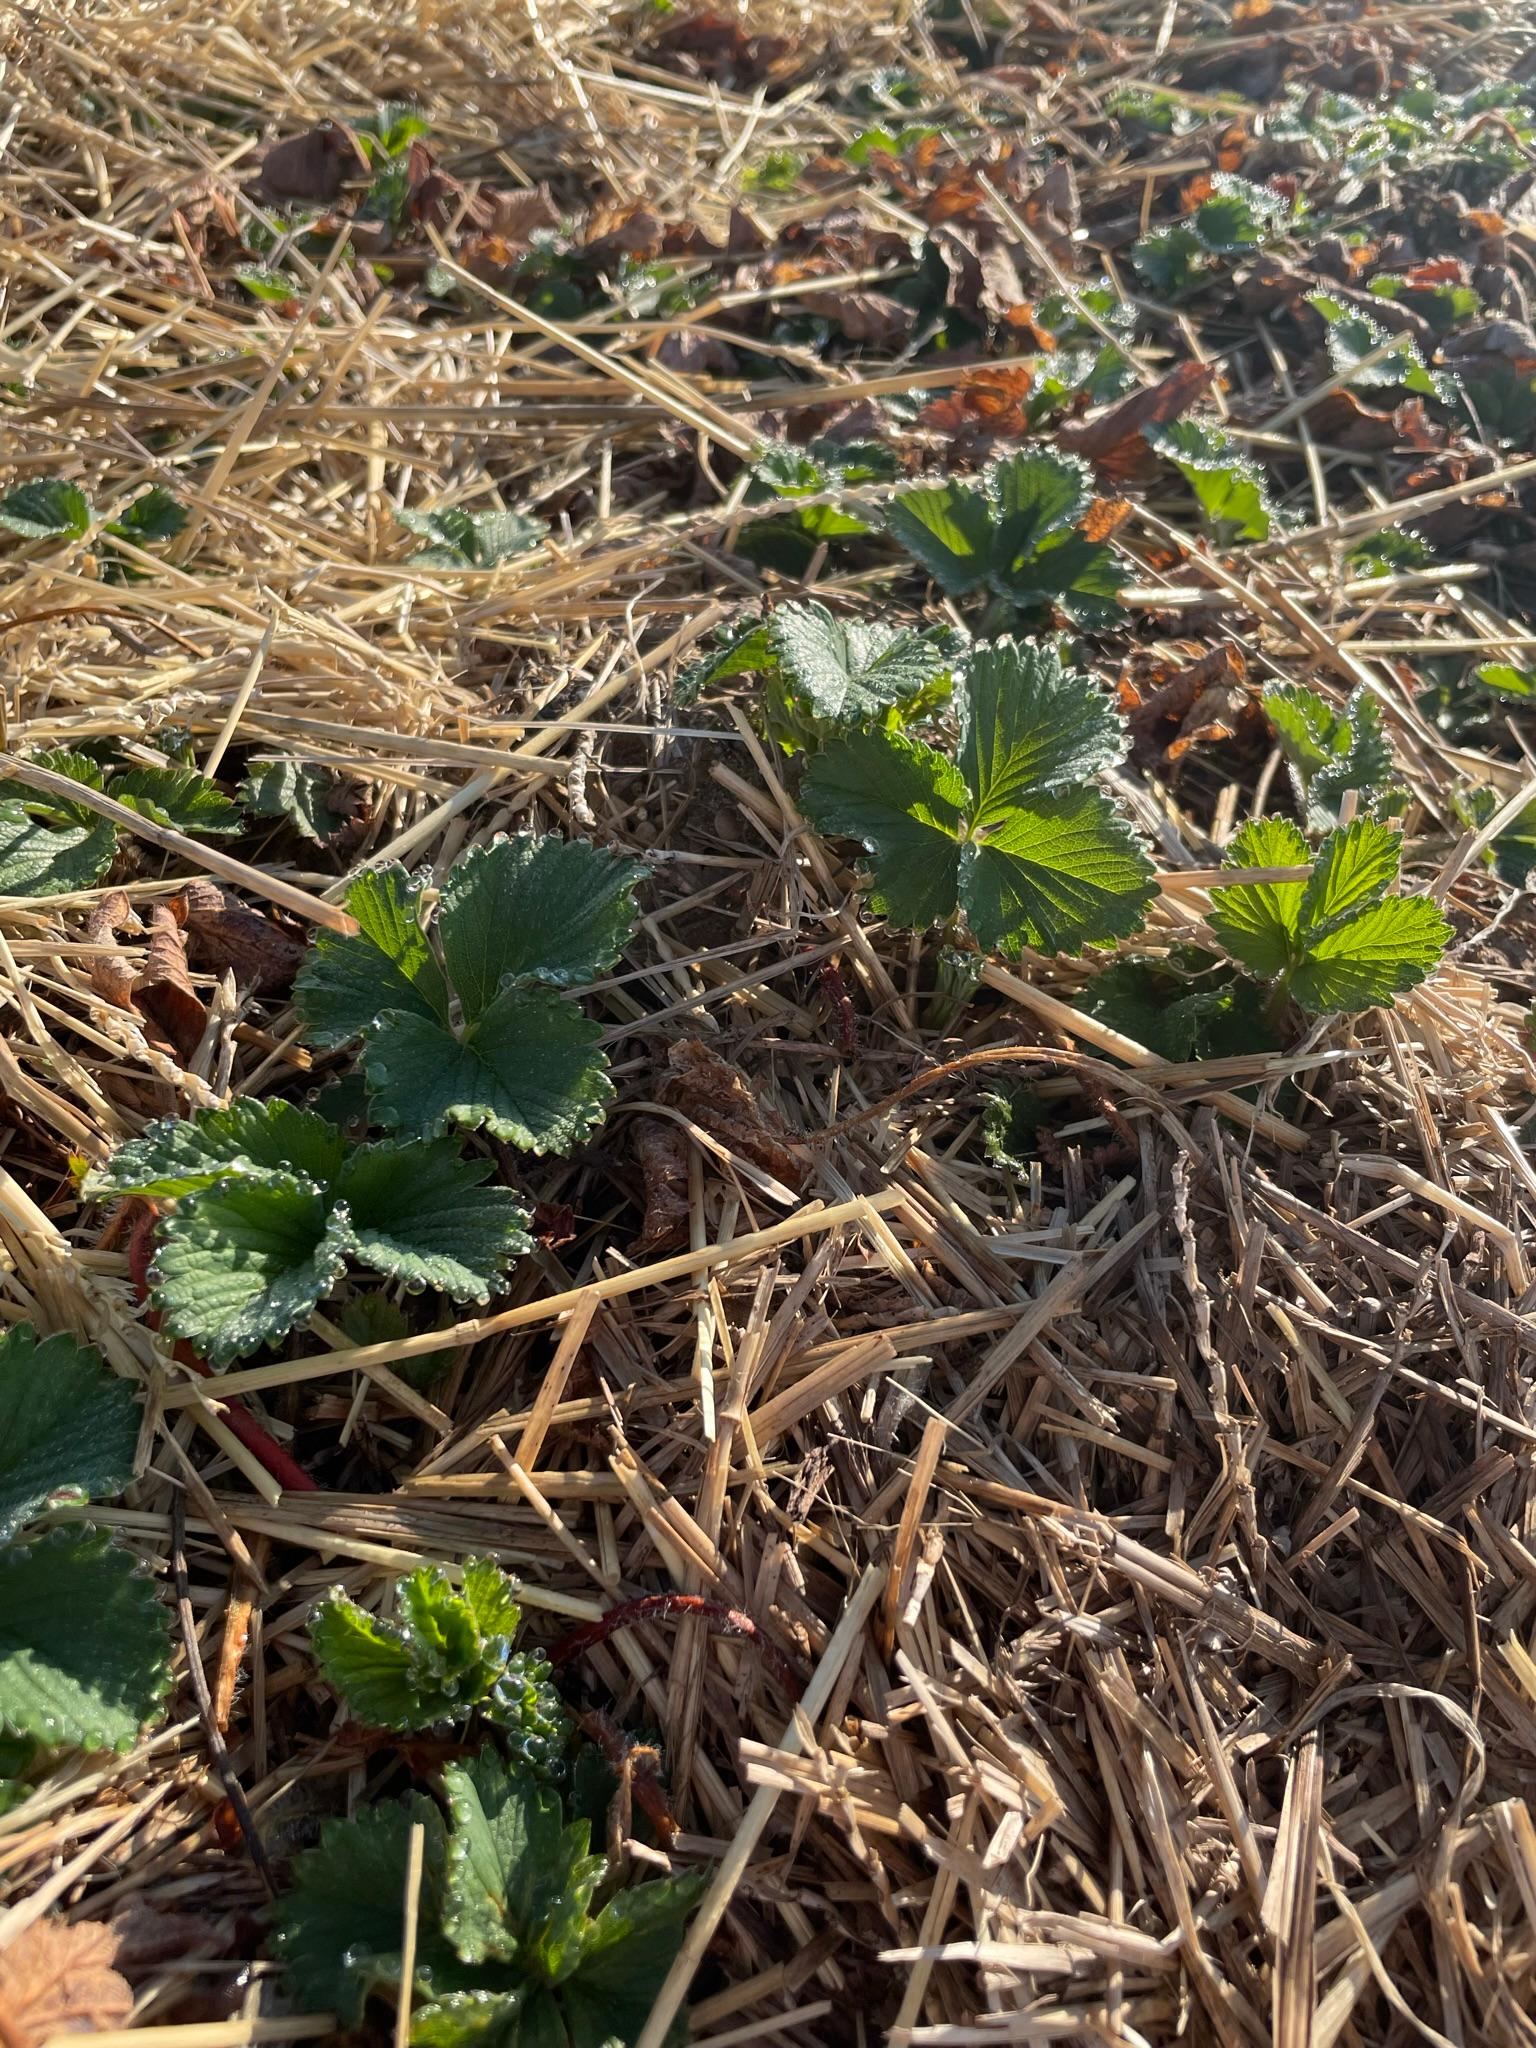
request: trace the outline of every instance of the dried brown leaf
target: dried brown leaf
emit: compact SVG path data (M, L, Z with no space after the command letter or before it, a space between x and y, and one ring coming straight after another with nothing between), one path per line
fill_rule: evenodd
M794 1138L782 1119L760 1101L744 1074L696 1038L675 1043L669 1054L670 1073L657 1088L657 1100L676 1109L731 1149L794 1190L799 1188L805 1177L807 1165L794 1149Z
M150 935L144 970L132 987L132 1000L141 1013L158 1025L185 1065L196 1051L208 1020L205 1004L193 988L188 972L185 935L171 907L162 901L151 906L148 916Z
M272 144L261 161L259 186L273 198L328 204L338 197L348 179L366 176L368 165L357 140L345 126L329 122Z
M1061 447L1090 461L1102 479L1119 481L1151 468L1156 459L1142 431L1147 426L1167 424L1182 417L1216 383L1217 367L1190 360L1178 365L1152 386L1131 393L1093 418L1064 425L1057 436Z
M127 924L139 929L139 922L132 910L125 890L114 890L91 908L86 923L86 940L93 946L113 945L120 929ZM91 959L89 972L92 988L105 1001L122 1010L133 1010L134 973L128 963L120 957L103 957Z
M239 985L265 995L286 991L304 957L305 947L297 937L230 897L209 881L189 882L173 901L172 909L186 931L189 956L199 965L217 971L232 970Z
M134 2002L129 1985L111 1966L117 1953L117 1937L107 1925L92 1921L70 1923L58 1918L46 1918L36 1921L0 1954L0 2034L9 2048L33 2048L59 2034L92 2034L123 2025Z
M653 1117L639 1117L632 1124L632 1143L643 1177L645 1208L642 1230L631 1248L634 1255L646 1257L687 1240L689 1216L688 1179L688 1145L684 1133L669 1121Z

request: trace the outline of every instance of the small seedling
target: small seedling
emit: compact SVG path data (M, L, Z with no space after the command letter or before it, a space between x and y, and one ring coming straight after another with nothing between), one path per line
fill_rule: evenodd
M322 932L294 987L295 1002L315 1044L334 1047L360 1040L374 1120L386 1128L432 1134L449 1127L480 1129L531 1152L565 1151L601 1121L612 1093L597 1027L565 993L606 971L628 940L636 917L632 892L644 869L585 843L525 834L472 851L455 865L442 890L435 927L442 964L420 923L422 883L397 865L361 875L348 891L347 907L360 926L353 937Z
M974 648L956 673L960 744L956 762L899 732L874 728L835 742L813 758L803 788L804 808L821 829L857 838L875 857L871 903L897 924L920 930L963 914L975 939L985 950L1067 952L1114 941L1139 929L1154 891L1151 865L1136 836L1091 779L1120 758L1126 747L1122 720L1089 675L1065 667L1051 644L1006 639Z
M1124 580L1110 546L1092 533L1094 490L1092 471L1080 459L1037 445L992 462L974 484L952 480L897 492L885 511L886 529L950 596L986 589L1003 608L1031 614L1055 606L1079 624L1102 624L1119 613L1118 593Z
M512 1643L522 1618L513 1583L491 1559L467 1558L457 1591L438 1567L421 1567L396 1583L393 1595L397 1618L381 1619L336 1591L318 1604L311 1622L311 1641L322 1672L358 1720L379 1728L407 1731L450 1725L477 1711L511 1738L523 1762L531 1769L548 1770L559 1761L570 1732L545 1658L537 1652L513 1653Z
M462 1159L454 1140L406 1140L354 1146L325 1118L280 1101L240 1099L228 1108L156 1124L83 1178L82 1197L136 1196L171 1206L158 1222L151 1300L170 1330L214 1363L226 1364L298 1328L340 1280L350 1261L413 1288L432 1287L461 1300L485 1301L511 1259L531 1249L527 1215L507 1189L481 1186L492 1170L488 1161Z
M410 2040L418 2048L518 2048L628 2048L640 2033L679 1947L701 1884L692 1876L660 1879L612 1892L598 1911L593 1903L609 1872L605 1857L589 1853L589 1822L567 1820L560 1796L549 1784L486 1751L441 1773L446 1817L422 1795L325 1824L319 1845L294 1858L292 1888L277 1902L277 1945L293 1995L311 2010L333 2010L344 2027L358 2025L371 1995L400 1999L403 1979L402 1933L412 1828L425 1836L411 1995Z
M1221 429L1197 420L1183 420L1141 429L1149 444L1178 469L1193 491L1218 540L1265 540L1277 515L1262 471L1244 455L1238 443Z
M40 479L17 487L0 501L0 528L23 540L80 539L88 532L97 515L90 498L79 486L60 479ZM109 548L102 569L104 580L118 583L141 580L146 572L110 547L113 540L122 540L139 549L172 539L185 528L190 514L167 488L156 484L132 501L122 513L101 527L101 536Z
M0 895L43 896L70 893L91 887L108 872L118 848L117 828L85 802L38 790L17 778L0 780ZM107 796L154 823L199 836L226 836L244 829L242 809L207 778L186 766L107 766L83 753L52 751L32 756L36 765Z
M1266 690L1263 703L1288 766L1293 787L1309 830L1326 831L1340 822L1340 808L1348 792L1354 791L1367 811L1377 817L1394 814L1407 802L1403 792L1393 787L1395 765L1391 746L1382 727L1380 707L1374 698L1358 690L1344 710L1305 685L1283 685Z
M1388 894L1398 876L1401 853L1399 835L1373 818L1360 818L1324 839L1308 879L1213 886L1210 929L1237 962L1270 986L1269 1021L1278 1023L1290 998L1312 1014L1390 1006L1394 996L1419 984L1437 965L1453 931L1428 897ZM1233 841L1225 865L1232 867L1293 867L1310 863L1310 850L1301 832L1285 819L1267 818L1250 823Z

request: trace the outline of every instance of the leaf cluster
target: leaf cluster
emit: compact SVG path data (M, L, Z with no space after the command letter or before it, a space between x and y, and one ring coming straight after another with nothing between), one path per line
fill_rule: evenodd
M1152 289L1171 299L1184 299L1212 280L1227 258L1253 252L1281 238L1294 224L1295 206L1274 190L1226 172L1213 174L1210 191L1187 216L1139 239L1131 249L1131 261Z
M914 486L895 494L885 511L886 530L951 597L983 590L1026 615L1054 607L1082 625L1101 625L1119 614L1118 593L1124 581L1111 547L1083 529L1095 502L1092 471L1080 459L1036 444L992 462L974 483L950 480Z
M1296 797L1309 830L1325 831L1339 823L1341 806L1348 791L1356 792L1366 810L1377 817L1396 813L1406 800L1403 792L1393 786L1395 766L1391 745L1382 727L1380 707L1375 699L1358 690L1343 710L1306 685L1282 685L1265 691L1263 704L1288 767Z
M395 516L405 529L428 544L406 558L409 567L454 570L491 570L539 545L547 536L546 523L526 515L500 509L470 511L460 507L445 506L426 510L398 509Z
M22 896L66 894L91 887L106 874L117 852L117 828L88 804L62 794L44 793L17 779L0 779L0 894ZM214 782L190 767L105 763L82 751L44 751L32 757L36 765L110 798L152 822L193 835L224 837L244 829L244 812Z
M1428 897L1388 894L1398 877L1401 849L1397 833L1372 817L1361 817L1324 839L1308 879L1213 886L1209 927L1235 960L1256 976L1273 984L1276 1000L1290 995L1309 1013L1352 1012L1384 1004L1421 982L1438 962L1452 934L1437 906ZM1251 822L1233 841L1224 866L1242 868L1295 867L1310 862L1308 843L1296 826L1281 818Z
M310 2009L332 2009L347 2027L360 2023L370 1994L403 1991L402 1921L411 1830L420 1824L426 1837L408 2036L415 2048L620 2048L636 2039L679 1946L700 1885L694 1877L666 1878L613 1892L599 1908L595 1903L608 1866L591 1852L588 1822L567 1820L558 1792L529 1773L508 1769L489 1751L443 1770L444 1816L422 1796L326 1824L319 1845L295 1858L292 1889L277 1904L277 1946L294 1992Z
M877 727L836 740L812 759L802 790L803 807L821 830L855 838L874 856L871 905L900 925L918 930L963 916L980 947L1016 954L1026 947L1052 953L1112 942L1139 929L1154 891L1150 861L1134 834L1092 779L1123 756L1126 738L1118 712L1089 676L1064 666L1053 644L1005 639L974 647L957 668L955 694L960 739L956 760L897 731Z
M507 1189L481 1186L492 1170L490 1161L462 1159L454 1140L396 1140L353 1147L326 1118L283 1102L240 1098L227 1108L157 1123L83 1178L83 1197L140 1196L169 1206L158 1224L151 1297L170 1331L221 1365L280 1338L303 1322L339 1281L350 1262L413 1288L434 1287L456 1298L484 1302L510 1260L531 1248L526 1213Z
M294 1001L314 1043L333 1048L359 1041L373 1120L386 1129L430 1136L447 1129L487 1129L496 1137L535 1154L569 1149L601 1121L612 1093L598 1027L568 994L608 970L630 937L636 914L632 892L644 869L614 854L553 835L521 835L473 850L456 864L440 892L432 942L422 924L423 882L396 865L363 873L349 888L346 903L359 928L352 936L322 931L295 984Z
M42 478L17 486L0 501L0 528L23 540L81 539L98 517L89 495L77 485L58 478ZM142 580L146 572L111 544L120 540L140 549L175 538L186 526L190 514L180 500L165 486L152 485L99 531L109 550L103 563L103 579L119 583Z
M88 1749L126 1749L166 1697L170 1673L168 1616L134 1556L103 1532L82 1524L27 1534L28 1525L51 1506L118 1494L133 1478L139 1411L129 1384L108 1371L95 1351L62 1334L40 1341L31 1326L15 1325L0 1334L0 1767L10 1779L25 1771L38 1751L66 1745Z
M514 1653L511 1646L522 1616L512 1582L491 1559L466 1559L457 1591L438 1567L421 1567L395 1584L395 1617L382 1619L337 1591L318 1603L311 1621L311 1641L322 1672L359 1721L381 1728L407 1732L450 1724L478 1711L510 1737L523 1764L544 1772L558 1764L570 1731L545 1659L537 1653Z
M1218 541L1266 539L1277 514L1263 473L1227 432L1213 425L1189 418L1141 429L1148 443L1177 468L1193 491Z

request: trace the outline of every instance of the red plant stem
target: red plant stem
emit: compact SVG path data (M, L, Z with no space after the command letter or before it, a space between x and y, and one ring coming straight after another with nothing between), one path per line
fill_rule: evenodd
M564 1635L549 1652L551 1665L559 1667L606 1640L615 1632L643 1620L694 1617L709 1621L722 1631L751 1640L780 1684L797 1700L805 1687L786 1658L750 1615L704 1596L674 1592L643 1596L615 1605L593 1622Z
M225 1426L285 1490L319 1491L317 1483L237 1399L228 1399L223 1402ZM144 1201L133 1225L128 1248L129 1269L139 1302L145 1302L149 1293L149 1270L153 1254L154 1229L159 1213L155 1204ZM177 1340L172 1351L177 1362L207 1378L211 1368L199 1358L186 1340ZM162 1323L158 1312L150 1310L145 1317L150 1327L158 1332Z

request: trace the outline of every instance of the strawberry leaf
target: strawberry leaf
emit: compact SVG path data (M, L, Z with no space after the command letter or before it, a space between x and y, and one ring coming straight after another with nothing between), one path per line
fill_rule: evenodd
M874 719L923 695L951 668L951 636L943 631L923 632L837 617L816 601L784 604L772 615L767 632L783 689L803 701L811 716L833 728Z
M422 882L397 865L360 874L347 890L346 907L360 927L356 936L321 931L294 984L294 1000L312 1041L322 1047L340 1046L364 1035L384 1010L447 1024L448 988L418 918Z
M129 1383L107 1370L97 1353L62 1333L40 1342L31 1326L17 1324L0 1335L0 1544L7 1543L55 1497L104 1498L118 1493L132 1480L139 1419L138 1405Z
M958 902L960 830L970 794L958 769L932 748L894 732L878 730L855 734L822 750L811 762L801 793L806 811L821 830L857 839L875 858L870 906L899 925L919 930L952 916Z
M398 510L395 515L401 525L430 544L408 557L408 566L457 570L489 570L533 548L546 538L548 529L542 521L505 510L489 509L472 512L457 507L441 507L430 511Z
M447 973L469 1019L477 1019L508 981L529 976L563 989L593 980L613 963L631 934L636 914L632 891L646 871L640 865L581 841L566 841L555 835L521 835L472 850L457 863L442 888L438 927Z
M444 1770L443 1781L451 1824L446 1871L443 1927L464 1962L516 1964L530 1977L556 1982L579 1959L581 1935L591 1897L605 1869L605 1858L588 1854L589 1828L585 1820L566 1824L558 1793L523 1773L511 1775L487 1752Z
M89 529L94 512L90 500L78 486L59 479L41 479L18 486L0 500L0 529L27 540L83 536Z
M104 528L105 533L120 536L140 546L173 539L185 529L190 516L186 507L168 488L155 484L130 503L123 513Z
M1502 880L1518 888L1525 887L1532 870L1536 868L1536 801L1525 807L1498 835L1482 856ZM1481 787L1458 794L1454 800L1458 814L1466 825L1479 829L1488 823L1502 806L1504 798L1492 788Z
M327 1186L343 1166L347 1150L340 1132L322 1117L279 1100L263 1102L240 1097L224 1109L200 1112L190 1119L169 1118L151 1125L140 1138L125 1142L104 1166L92 1168L83 1179L82 1195L87 1201L132 1194L158 1201L172 1200L212 1185L232 1175L300 1174Z
M1269 535L1275 514L1264 476L1228 433L1197 420L1186 419L1142 428L1144 439L1179 470L1218 533L1230 532L1235 539L1262 540Z
M1112 702L1085 673L1065 667L1051 644L1004 639L975 647L964 667L959 768L974 798L978 827L1028 794L1039 794L1088 780L1125 756L1125 730Z
M1296 967L1290 989L1303 1007L1313 1012L1356 1011L1382 1004L1424 980L1438 962L1453 932L1428 897L1390 897L1310 939L1305 959Z
M116 854L116 832L108 820L97 816L88 824L67 824L54 829L33 815L37 807L27 799L0 799L0 896L24 898L69 894L92 887L105 875Z
M1227 884L1212 891L1209 925L1230 955L1263 979L1274 979L1284 974L1291 961L1299 933L1304 881ZM1307 864L1311 853L1301 832L1286 820L1272 818L1254 821L1237 834L1230 845L1223 866L1237 868L1296 866Z
M1342 711L1323 695L1303 685L1284 685L1267 690L1263 702L1290 771L1291 779L1311 830L1325 830L1337 824L1343 796L1352 789L1377 813L1393 801L1394 757L1382 726L1377 700L1358 691Z
M432 1135L451 1125L470 1130L484 1126L504 1141L536 1153L567 1150L601 1121L613 1092L599 1044L602 1030L556 990L535 980L511 982L460 1035L416 1015L386 1011L364 1048L364 1064L376 1118L385 1127Z
M186 1339L209 1362L222 1366L281 1337L306 1318L342 1276L349 1239L345 1212L332 1212L322 1189L304 1175L272 1172L259 1179L227 1179L181 1199L171 1228L163 1229L152 1272L154 1302L174 1335Z
M481 1186L493 1170L490 1160L463 1160L452 1141L388 1142L365 1146L350 1154L335 1181L335 1195L348 1211L350 1253L369 1267L392 1278L432 1286L460 1300L486 1301L509 1260L532 1249L527 1215L509 1189Z
M1378 901L1398 875L1402 847L1395 831L1369 818L1361 818L1329 835L1322 847L1302 897L1299 918L1303 938L1310 950L1315 936L1329 930L1363 906Z
M977 822L976 834L961 855L960 896L972 932L982 947L1015 955L1026 946L1046 953L1072 952L1134 934L1145 921L1145 909L1155 893L1150 863L1135 834L1100 791L1089 789L1048 795L997 814L994 823Z
M190 768L178 766L132 768L112 776L107 792L112 798L152 822L194 835L215 836L239 833L246 827L241 807L223 793L213 781Z
M302 836L321 846L333 838L348 821L347 814L332 807L331 798L337 782L333 771L315 764L285 759L255 763L241 786L241 796L247 810L257 817L286 819Z
M86 1749L127 1749L145 1722L159 1711L170 1686L169 1617L133 1555L90 1527L66 1527L0 1550L0 1730L52 1746L69 1744Z

